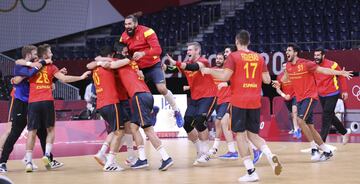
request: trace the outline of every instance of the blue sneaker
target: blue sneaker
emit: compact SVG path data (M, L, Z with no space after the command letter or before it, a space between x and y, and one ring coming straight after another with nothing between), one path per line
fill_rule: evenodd
M157 115L159 111L159 107L155 106L154 105L153 110L151 114L151 119L150 119L152 126L156 126L155 125L157 121Z
M144 168L149 166L148 161L147 163L147 159L143 160L138 159L135 164L131 166L131 168L136 169Z
M239 158L238 153L239 152L227 152L226 154L219 156L220 159L229 160L235 160Z
M159 169L159 170L164 171L165 171L170 167L173 165L173 161L171 157L168 158L168 159L164 161L163 159L162 162L162 163Z
M294 131L293 138L300 139L301 139L302 136L301 129L296 129L298 130Z
M183 127L184 123L184 120L182 116L180 111L174 111L174 115L176 119L176 123L179 128Z
M263 152L261 150L257 150L253 149L254 159L253 160L253 164L255 164L259 161L262 156Z

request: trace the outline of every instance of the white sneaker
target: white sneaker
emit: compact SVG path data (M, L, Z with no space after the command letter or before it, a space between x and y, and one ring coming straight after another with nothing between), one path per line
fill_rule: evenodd
M308 148L300 150L300 152L305 153L311 153L311 148Z
M332 145L326 144L326 145L333 153L336 149L337 151L337 147Z
M311 161L320 161L320 159L321 155L318 149L311 149Z
M38 166L34 163L32 163L33 171L34 171L38 170ZM27 161L25 157L22 159L23 164L26 166L27 165Z
M344 145L348 143L350 138L351 130L352 129L347 129L347 133L346 134L342 136L342 144Z
M33 172L34 170L32 162L28 162L25 167L25 172Z
M238 179L239 182L254 182L259 181L259 177L256 172L253 172L251 175L247 174L239 178Z
M59 162L53 159L54 160L49 163L50 167L51 170L59 168L64 166L64 163Z
M211 157L215 157L217 153L218 149L214 148L211 148L208 152L207 154Z
M115 162L109 164L107 163L103 168L103 170L106 172L119 172L124 170L124 168L123 168L118 164Z
M131 166L135 164L137 160L137 158L132 156L128 156L126 160L125 159L125 163L127 166Z
M280 175L280 174L282 170L282 166L277 156L278 155L273 155L272 158L272 163L271 165L274 171L275 176L276 175Z
M194 165L198 165L201 164L206 163L210 160L210 156L206 154L201 155L198 159L194 160L196 161L192 164Z
M102 166L104 166L106 162L106 158L105 154L101 154L99 151L95 156L94 154L94 159Z

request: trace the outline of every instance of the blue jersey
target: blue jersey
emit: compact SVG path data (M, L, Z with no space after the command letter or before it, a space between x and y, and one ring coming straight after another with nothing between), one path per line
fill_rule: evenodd
M27 77L18 84L14 84L15 89L16 88L14 96L15 98L20 100L24 102L28 102L29 94L29 87L30 89L29 83L27 78L31 77L32 76L38 72L38 69L20 65L15 65L14 70L14 76L18 76Z

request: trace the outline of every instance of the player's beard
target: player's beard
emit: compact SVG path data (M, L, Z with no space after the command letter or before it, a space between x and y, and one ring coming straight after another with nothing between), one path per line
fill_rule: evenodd
M318 59L316 57L315 61L317 64L321 64L322 62L322 58Z
M133 29L126 29L126 31L128 35L128 36L133 37L135 34L135 28L131 28Z
M223 65L223 63L220 63L216 62L216 66L221 68Z

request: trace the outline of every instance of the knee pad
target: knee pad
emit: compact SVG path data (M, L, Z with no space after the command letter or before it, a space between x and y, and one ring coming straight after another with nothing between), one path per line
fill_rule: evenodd
M185 116L184 119L185 123L184 121L184 126L183 126L185 130L187 133L191 132L194 128L192 124L194 119L193 117L189 116Z
M200 132L201 132L207 129L206 122L207 118L206 120L206 116L200 115L196 115L198 116L195 116L194 120L195 128Z

